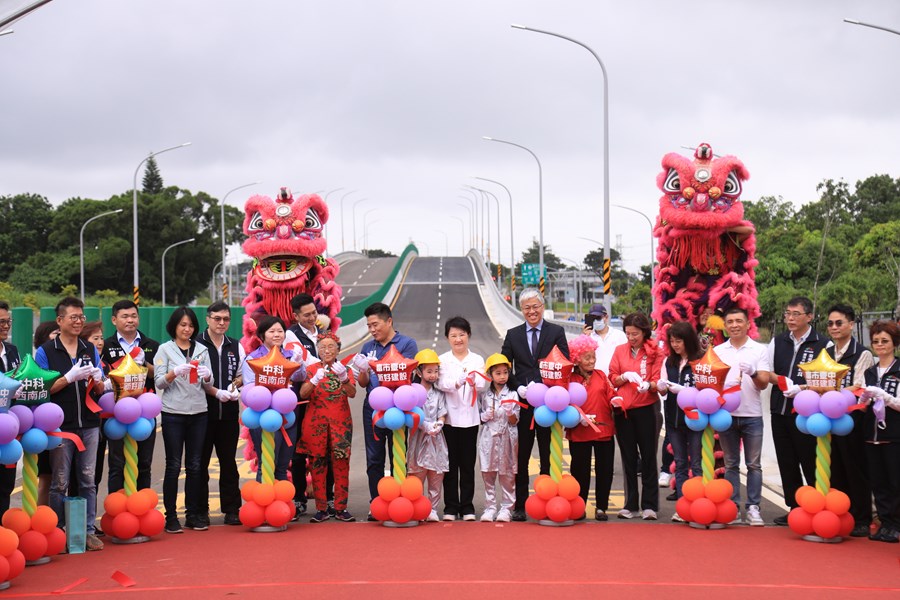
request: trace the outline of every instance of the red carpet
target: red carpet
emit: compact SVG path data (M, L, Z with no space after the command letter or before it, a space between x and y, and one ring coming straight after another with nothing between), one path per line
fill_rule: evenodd
M160 536L150 543L126 546L108 543L104 552L55 557L50 564L27 569L2 596L6 598L71 595L99 597L126 593L128 597L202 598L232 596L260 598L371 598L452 597L591 598L612 594L626 598L697 598L704 597L750 598L815 597L821 599L855 596L900 598L900 546L855 539L832 545L803 542L787 529L734 527L719 531L694 530L682 525L632 522L583 523L567 528L553 528L532 524L433 523L407 529L390 529L377 524L331 522L323 524L294 524L284 533L258 534L235 527L213 527L209 531ZM119 571L135 583L127 588L111 577Z

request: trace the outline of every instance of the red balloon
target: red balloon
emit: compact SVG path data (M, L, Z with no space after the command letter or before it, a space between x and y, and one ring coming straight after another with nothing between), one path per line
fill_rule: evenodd
M822 510L813 516L812 521L812 525L814 533L819 536L826 539L833 538L839 534L841 527L841 523L840 518L834 513L828 510Z
M793 509L792 509L788 516L788 524L791 530L800 535L810 535L813 531L812 521L813 515L809 513L803 508L798 507Z
M8 561L5 557L0 556L0 582L4 582L8 580L10 571L10 565Z
M108 513L105 513L101 518L100 524L100 528L105 532L112 532L112 525L114 517Z
M542 520L548 518L546 506L548 502L536 494L532 494L527 499L525 505L526 514L531 518L535 520Z
M571 361L567 359L557 346L554 346L550 353L544 358L538 360L538 365L543 383L548 386L568 386L574 365Z
M388 512L390 520L396 523L400 524L408 522L413 517L414 511L413 503L408 499L401 496L391 501L388 507Z
M18 545L18 536L11 529L0 527L0 556L7 556L17 549Z
M9 563L10 568L9 577L10 580L19 576L24 570L26 565L24 556L21 551L15 550L10 556L6 557Z
M22 553L27 561L33 561L45 556L47 549L47 539L45 535L34 530L30 530L23 533L19 538L19 549Z
M692 502L685 496L681 496L677 501L675 506L676 512L680 517L686 521L691 521L691 506Z
M265 513L264 508L252 501L244 503L239 512L239 517L242 524L247 527L252 528L259 527L265 520Z
M707 498L703 497L692 502L691 507L691 521L703 525L708 525L714 521L718 513L717 507L712 501Z
M377 377L380 385L388 388L394 390L403 385L407 385L412 383L412 374L418 364L417 360L405 358L396 348L396 344L391 344L387 353L380 359L369 362Z
M265 508L265 521L270 525L274 527L280 527L288 523L292 515L293 510L283 501L279 500L275 500Z
M47 547L46 556L55 556L64 550L66 546L66 534L61 528L55 528L48 534L46 534L47 542Z
M431 513L432 507L431 503L427 497L421 494L413 503L414 511L412 519L419 521L425 520L429 515Z
M738 516L738 508L736 504L729 499L727 499L720 502L716 505L717 513L715 520L716 523L728 524Z
M380 496L378 496L371 501L369 510L375 519L382 522L390 519L389 512L388 513L389 502Z
M148 511L139 517L140 523L139 534L150 537L157 535L162 532L165 524L165 518L162 512L154 508Z
M848 512L847 512L839 516L841 524L840 528L839 535L843 537L849 536L853 529L855 525L855 521L852 515Z
M580 519L585 513L585 502L580 496L576 496L575 499L569 500L571 511L570 509L570 514L572 519Z
M556 496L547 501L546 506L547 515L549 519L557 523L566 521L571 518L571 506L570 502L560 496Z
M140 528L140 521L137 516L128 512L123 512L114 517L113 524L112 533L114 537L124 540L130 539L136 536Z
M20 536L31 528L31 518L22 508L10 508L2 516L2 526L12 530L19 536Z

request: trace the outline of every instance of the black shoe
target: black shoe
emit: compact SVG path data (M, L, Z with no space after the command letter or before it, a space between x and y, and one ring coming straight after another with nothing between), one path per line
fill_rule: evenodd
M512 517L512 521L519 522L523 522L527 521L527 516L524 510L514 510Z
M330 519L330 515L325 511L317 511L310 519L310 523L321 523L329 519Z
M601 510L602 509L597 509L595 516L595 520L598 521L603 522L608 521L608 516L605 511Z
M226 525L237 526L242 525L238 513L226 513L224 517L224 524Z
M369 522L378 522L378 519L374 517L371 513L368 513L367 516L366 520Z
M773 524L777 526L788 526L788 516L787 514L779 516L773 519Z
M337 516L338 512L335 509L333 500L327 502L327 511L329 515L333 517Z
M290 521L295 522L299 521L301 516L307 513L307 505L306 503L295 500L294 503L295 512L293 516Z
M103 537L106 535L105 534L100 527L95 527L94 535L97 537Z
M852 537L868 537L870 534L870 524L856 524L849 535Z
M869 535L869 540L891 543L900 543L900 532L897 530L883 523L876 533Z
M669 495L664 498L668 501L677 501L677 492L673 492Z
M189 517L186 517L185 524L185 528L190 529L197 531L204 531L208 530L209 526L209 522L202 517L196 516L198 517L193 516Z
M183 529L180 523L177 518L166 519L165 532L171 534L179 534L183 533Z
M346 522L355 522L356 518L345 509L345 510L335 513L334 518L341 521Z

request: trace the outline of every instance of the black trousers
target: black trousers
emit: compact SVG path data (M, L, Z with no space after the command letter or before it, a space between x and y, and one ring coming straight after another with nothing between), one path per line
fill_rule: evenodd
M587 441L583 442L569 441L569 447L571 459L570 466L570 472L580 485L580 495L587 503L591 480L591 460L593 454L594 462L595 492L595 503L598 509L604 511L608 510L609 500L613 477L615 452L615 442L611 439L607 440Z
M473 501L475 489L475 466L477 454L478 426L464 427L455 427L445 424L443 431L448 448L449 470L445 475L443 480L444 500L445 504L444 513L458 516L462 516L475 513Z
M872 490L869 478L866 453L865 435L862 426L864 415L861 411L854 411L850 413L854 420L854 429L846 436L832 436L832 447L831 484L833 488L838 489L848 494L851 503L850 512L857 525L869 525L872 520Z
M535 438L537 438L538 445L540 474L549 474L550 464L550 447L551 433L550 428L534 425L534 429L531 428L533 417L533 408L521 409L520 418L517 426L518 432L518 462L516 480L516 495L515 510L524 511L529 492L530 482L529 466Z
M0 464L0 516L9 509L11 493L15 487L16 475L17 472L16 465L12 465L10 468Z
M874 444L866 443L865 448L867 456L870 476L876 509L879 518L883 525L887 525L895 529L900 529L900 443L892 442L883 444Z
M798 506L795 497L797 489L804 485L804 477L807 485L815 486L815 463L816 437L800 432L795 423L796 415L789 415L771 414L772 433L778 466L780 473L785 502L791 509Z
M124 439L117 440L107 439L103 435L102 438L108 447L108 493L113 493L124 488L124 470L125 466ZM136 486L138 490L152 487L151 469L157 434L155 421L153 431L150 437L143 441L137 442L137 448L138 472L136 482ZM102 470L102 462L98 443L98 469ZM94 479L100 480L101 476L99 470Z
M209 467L214 449L219 465L219 486L220 506L222 514L238 514L242 502L239 486L239 476L236 461L236 453L240 429L238 419L228 420L208 419L202 451L201 463L205 468L205 484L200 491L199 505L208 513L209 509Z
M614 414L616 429L616 437L622 457L624 476L625 498L624 509L634 512L647 509L658 511L659 500L657 450L659 435L657 415L659 411L658 404L629 409L626 413L617 409ZM640 455L641 475L642 483L640 497L638 493L637 480L638 451Z

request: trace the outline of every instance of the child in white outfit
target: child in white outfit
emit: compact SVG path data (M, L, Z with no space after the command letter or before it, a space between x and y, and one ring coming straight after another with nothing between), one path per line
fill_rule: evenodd
M442 431L447 414L446 394L433 385L438 381L440 371L438 355L432 350L426 349L419 352L416 356L418 363L417 372L427 392L426 400L423 409L425 417L414 432L410 434L407 455L407 466L408 474L422 480L427 495L432 505L432 510L426 521L439 521L437 510L441 500L444 475L449 469L448 447Z
M511 364L503 354L492 354L485 362L486 371L491 380L490 388L482 393L479 400L483 426L479 434L479 456L485 490L485 509L480 521L490 522L495 519L499 522L509 522L515 499L515 478L517 471L518 422L520 409L518 403L518 394L507 387ZM502 494L498 512L495 490L498 478Z

